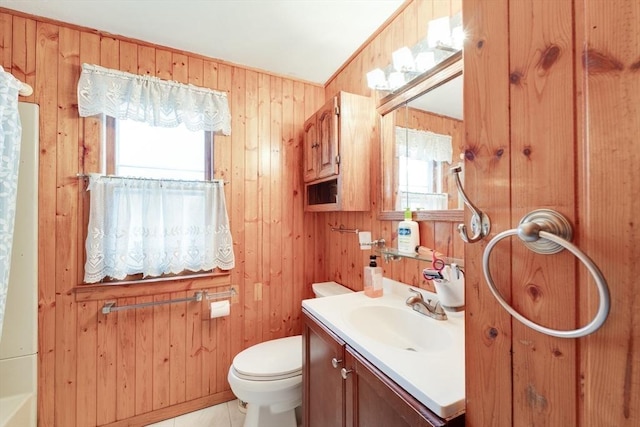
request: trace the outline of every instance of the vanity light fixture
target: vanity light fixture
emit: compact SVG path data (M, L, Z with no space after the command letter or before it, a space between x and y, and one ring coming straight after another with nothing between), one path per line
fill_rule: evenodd
M464 38L464 32L462 26L461 12L451 17L446 16L429 21L427 31L427 36L411 48L404 46L392 53L392 62L383 69L375 68L366 74L368 87L374 90L393 92L411 81L423 73L431 69L450 56L462 49Z

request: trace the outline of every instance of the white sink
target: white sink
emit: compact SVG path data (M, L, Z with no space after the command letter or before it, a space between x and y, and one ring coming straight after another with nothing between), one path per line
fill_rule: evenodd
M385 294L378 298L368 298L362 291L323 298L304 300L302 304L304 309L317 320L331 330L334 334L438 416L447 419L457 416L465 410L465 393L464 316L448 316L447 321L436 320L414 311L404 303L411 294L407 285L384 278ZM437 295L423 291L424 299L437 299Z
M431 352L443 350L451 346L453 340L451 332L438 324L439 320L432 319L424 315L414 312L410 307L394 307L378 305L356 307L349 313L347 319L355 329L364 335L384 345L405 351L422 352Z

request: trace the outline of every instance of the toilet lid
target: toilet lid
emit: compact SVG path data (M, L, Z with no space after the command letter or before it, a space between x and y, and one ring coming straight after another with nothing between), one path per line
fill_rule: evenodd
M257 344L242 351L233 359L233 367L240 378L260 380L272 380L290 378L301 374L302 366L302 336L295 336L272 340Z

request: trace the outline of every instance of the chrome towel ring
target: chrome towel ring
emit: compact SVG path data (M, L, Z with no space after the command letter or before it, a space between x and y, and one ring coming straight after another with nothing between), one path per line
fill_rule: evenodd
M605 279L599 269L587 255L569 241L572 237L572 230L569 221L558 212L546 209L539 209L531 212L521 219L518 229L512 229L499 233L489 242L484 251L483 258L483 269L485 278L490 290L501 306L515 318L530 328L547 335L563 338L578 338L591 334L600 328L606 320L610 309L610 301L609 290ZM505 301L497 289L490 271L489 260L492 250L499 241L512 235L518 235L525 245L535 252L543 254L553 254L566 249L578 258L585 266L594 278L599 295L600 302L596 315L586 326L573 330L558 330L545 327L534 322L519 313Z

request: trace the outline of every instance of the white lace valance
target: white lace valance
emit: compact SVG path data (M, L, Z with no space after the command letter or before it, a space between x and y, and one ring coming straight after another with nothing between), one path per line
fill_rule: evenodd
M185 271L207 271L218 267L227 271L234 267L233 243L229 225L222 182L206 182L108 177L91 174L88 189L90 193L90 212L86 244L85 283L95 283L106 277L123 279L128 275L142 273L145 277Z
M81 117L103 114L120 119L130 119L159 127L175 127L182 123L191 131L210 131L224 135L231 135L231 118L226 93L165 80L150 76L137 75L89 64L83 64L82 71L78 84L78 109Z
M453 155L452 138L448 135L437 134L432 132L405 128L401 127L395 127L396 151L397 155L423 161L428 161L447 162L451 165Z

